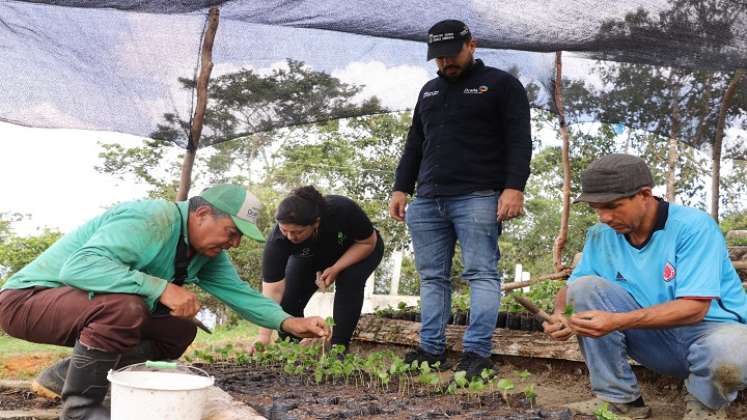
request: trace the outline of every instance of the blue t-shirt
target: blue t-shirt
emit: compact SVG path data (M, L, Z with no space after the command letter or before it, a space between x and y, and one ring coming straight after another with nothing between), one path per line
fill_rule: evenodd
M747 318L747 295L730 260L724 238L717 225L708 214L692 208L669 204L667 214L662 215L667 219L662 228L655 230L647 243L639 249L630 244L624 235L603 224L598 224L589 229L581 260L568 279L569 285L580 277L592 275L611 281L625 288L642 307L647 307L681 298L713 298L710 308L705 317L707 321L744 323ZM666 206L659 205L659 212L666 211Z

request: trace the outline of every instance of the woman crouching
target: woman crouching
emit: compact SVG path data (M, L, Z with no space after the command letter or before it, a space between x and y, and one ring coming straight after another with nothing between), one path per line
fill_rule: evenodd
M348 347L362 309L366 281L380 263L384 253L384 245L380 235L360 206L347 197L336 195L323 196L312 186L305 186L295 190L280 203L275 217L277 222L267 240L263 257L263 294L277 301L286 312L294 316L301 316L312 295L321 287L325 289L335 283L335 292L333 312L334 325L331 343ZM257 342L268 344L271 339L271 331L261 327Z

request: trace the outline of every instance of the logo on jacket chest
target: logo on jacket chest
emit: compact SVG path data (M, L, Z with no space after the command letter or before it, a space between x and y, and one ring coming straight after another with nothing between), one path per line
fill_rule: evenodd
M463 92L464 95L482 94L488 92L489 88L485 85L480 85L479 87L475 88L465 88Z
M434 90L436 91L429 91L423 92L422 98L424 99L438 95L440 91L438 90Z

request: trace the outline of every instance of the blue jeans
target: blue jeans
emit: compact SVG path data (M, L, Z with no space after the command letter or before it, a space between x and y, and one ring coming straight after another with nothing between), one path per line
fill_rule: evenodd
M747 326L737 323L727 323L702 321L696 324L662 329L634 329L616 331L599 338L579 337L579 343L590 373L592 389L596 396L604 400L621 403L635 401L640 395L640 390L632 369L628 362L628 356L654 372L684 379L688 392L709 408L716 409L723 407L735 399L739 390L744 389L747 379ZM598 277L589 276L580 278L569 287L567 298L575 306L575 311L598 310L613 312L628 312L642 308L625 289L614 283Z
M500 256L497 241L500 234L500 226L496 217L498 193L489 191L456 196L429 198L417 197L407 208L406 221L412 237L417 271L420 276L420 286L422 326L420 336L422 349L430 353L439 354L445 351L445 330L451 311L451 282L450 275L456 240L461 246L464 269L463 278L469 282L471 291L469 325L463 337L464 350L486 357L490 355L492 346L491 338L496 325L497 315L500 304L500 278L496 267Z

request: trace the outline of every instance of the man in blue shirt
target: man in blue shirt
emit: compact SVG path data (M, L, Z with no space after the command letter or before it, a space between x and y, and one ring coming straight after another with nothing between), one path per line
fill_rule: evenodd
M717 224L705 212L666 202L652 195L653 180L648 168L641 158L623 154L612 154L594 161L582 175L582 193L576 202L585 202L596 211L601 223L589 228L581 260L569 278L567 287L558 292L552 322L544 323L545 331L557 340L566 340L575 333L589 370L592 388L597 399L569 405L582 413L591 414L606 402L613 411L628 418L647 418L651 411L644 403L634 374L628 362L628 356L651 370L684 379L688 391L685 419L726 419L725 408L747 384L747 352L734 350L747 348L747 296L729 258L725 242ZM576 312L570 317L563 316L568 305Z

